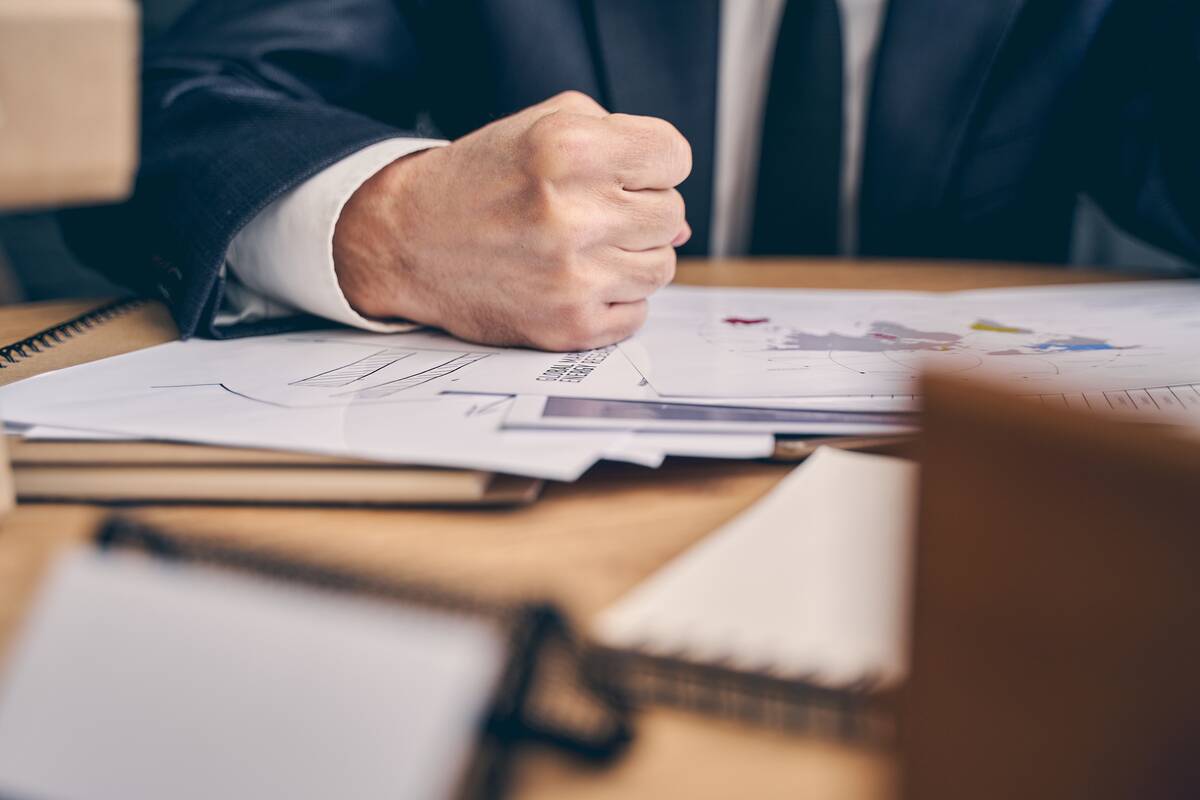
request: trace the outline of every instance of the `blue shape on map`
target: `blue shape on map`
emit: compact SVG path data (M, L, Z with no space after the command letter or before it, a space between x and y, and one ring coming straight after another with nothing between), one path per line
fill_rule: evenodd
M1044 352L1073 352L1094 351L1115 350L1120 349L1103 340L1084 337L1070 337L1066 338L1056 339L1032 345L1033 349Z
M1115 346L1104 340L1085 337L1074 336L1055 339L1025 346L1028 350L1014 349L995 351L988 354L995 356L1018 355L1027 355L1029 350L1046 353L1090 352L1101 351L1118 351L1132 348Z

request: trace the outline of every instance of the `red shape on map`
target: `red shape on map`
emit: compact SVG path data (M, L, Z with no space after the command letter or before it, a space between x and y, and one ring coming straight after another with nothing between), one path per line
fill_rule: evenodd
M764 324L769 322L770 318L751 318L729 317L722 320L726 324L736 326L748 326Z

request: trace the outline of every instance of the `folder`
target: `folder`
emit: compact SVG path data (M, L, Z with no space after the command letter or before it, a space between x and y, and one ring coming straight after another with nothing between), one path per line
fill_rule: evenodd
M923 431L919 446L922 477L916 552L912 666L901 719L906 799L943 800L1171 798L1200 797L1200 764L1195 757L1200 730L1200 644L1194 632L1200 613L1197 567L1200 562L1200 444L1148 426L1119 423L1089 414L1014 402L1009 394L966 386L947 376L926 379Z

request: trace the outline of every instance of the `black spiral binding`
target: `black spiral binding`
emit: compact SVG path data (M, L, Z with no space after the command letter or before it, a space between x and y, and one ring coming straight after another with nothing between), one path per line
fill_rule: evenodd
M818 684L813 676L791 676L742 670L722 661L707 662L692 660L683 655L648 654L597 646L590 655L598 675L622 691L625 699L635 707L666 705L739 721L755 726L869 746L889 747L896 742L895 693L869 678L835 689Z
M119 299L105 304L57 325L47 328L21 340L0 348L0 369L5 369L112 320L145 305L149 300L145 298L135 297Z

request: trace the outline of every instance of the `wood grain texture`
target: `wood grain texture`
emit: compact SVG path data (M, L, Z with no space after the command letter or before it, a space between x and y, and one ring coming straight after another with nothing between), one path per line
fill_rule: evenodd
M582 624L671 558L740 512L775 485L791 469L787 465L715 461L673 461L656 471L621 465L602 465L573 485L550 485L537 505L513 510L354 510L179 506L138 508L129 513L182 534L210 537L392 576L426 578L498 597L549 597ZM765 731L669 710L651 710L641 719L641 735L626 758L612 769L597 773L541 753L530 753L518 767L516 796L529 798L668 797L759 797L882 798L891 796L893 768L889 755ZM834 261L726 261L682 263L678 281L689 284L943 290L1113 280L1121 276L1040 268L971 265L863 264ZM80 506L33 506L20 508L0 526L0 642L7 641L50 553L65 542L78 540L96 525L103 512Z
M676 282L684 285L780 288L803 288L952 291L1020 286L1059 285L1137 280L1170 275L1140 274L1136 275L1084 269L988 263L885 261L852 261L833 259L808 259L790 260L767 259L731 259L710 261L684 260L679 265Z

